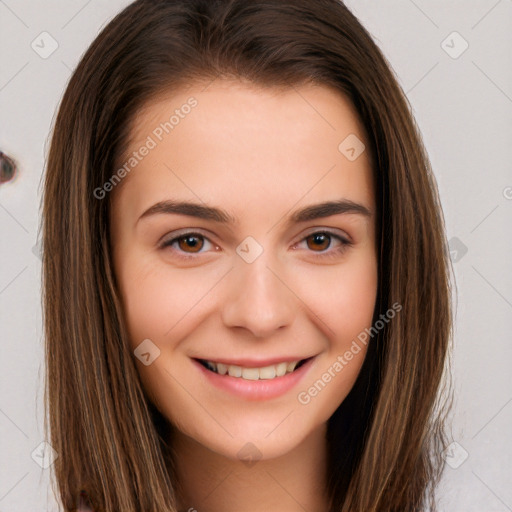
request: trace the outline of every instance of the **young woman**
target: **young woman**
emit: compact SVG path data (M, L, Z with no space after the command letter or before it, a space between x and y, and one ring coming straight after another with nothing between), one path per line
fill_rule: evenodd
M281 0L277 2L230 0L139 0L129 5L103 29L81 60L68 85L56 119L47 165L43 206L43 272L49 442L59 455L53 465L59 498L66 510L124 511L298 511L379 512L436 510L434 491L442 470L441 453L445 443L442 387L451 336L450 269L441 206L428 159L404 95L381 52L355 17L338 0Z

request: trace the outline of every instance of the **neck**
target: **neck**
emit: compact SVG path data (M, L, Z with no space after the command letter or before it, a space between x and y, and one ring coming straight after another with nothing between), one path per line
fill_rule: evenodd
M185 512L259 512L263 509L267 512L326 512L328 508L328 501L325 489L327 461L326 425L324 424L305 439L301 444L282 456L272 459L263 459L251 462L231 459L214 452L177 430L173 434L173 448L178 484L178 510Z

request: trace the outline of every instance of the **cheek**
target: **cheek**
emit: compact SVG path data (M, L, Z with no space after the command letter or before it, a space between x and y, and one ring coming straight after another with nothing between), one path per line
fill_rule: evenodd
M310 379L302 384L296 399L304 408L305 417L313 418L317 421L327 421L352 389L363 364L367 351L367 343L372 342L365 330L372 326L378 282L377 262L371 251L349 261L344 265L326 267L314 275L315 287L311 286L311 276L302 276L297 283L298 292L315 315L310 316L315 322L317 327L323 331L325 342L325 351Z
M164 279L158 279L158 275L153 273L137 272L136 268L127 267L124 278L123 297L124 309L132 346L136 345L146 338L157 339L164 332L172 327L172 316L168 313L173 311L169 303L172 298L169 287Z
M324 331L326 342L326 349L316 369L311 376L301 387L297 395L297 402L304 407L304 417L316 422L327 421L347 396L354 384L362 367L367 351L367 344L371 341L365 330L371 328L377 292L377 266L375 261L370 257L367 261L359 260L357 264L334 268L332 273L327 273L316 280L318 293L309 294L309 306L317 313L321 320L316 324Z
M121 268L120 274L123 304L131 342L134 347L144 339L148 338L160 341L165 338L167 343L176 337L183 327L201 308L209 289L216 283L217 276L204 272L199 280L188 272L181 270L171 271L168 266L156 264L153 260L145 262L143 258L132 257L125 260Z
M312 275L304 275L297 279L297 293L321 321L317 323L331 344L331 349L341 349L362 331L371 325L376 301L378 280L376 258L369 252L367 255L361 254L358 258L353 258L344 265L328 266Z

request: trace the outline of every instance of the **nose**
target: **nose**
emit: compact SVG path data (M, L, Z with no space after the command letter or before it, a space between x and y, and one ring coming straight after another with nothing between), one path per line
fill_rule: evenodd
M283 272L278 269L274 269L275 265L271 266L265 252L251 264L239 259L234 269L228 275L229 282L228 297L222 309L222 319L225 325L230 328L241 328L250 332L252 336L260 338L270 337L276 331L292 324L294 318L299 308L298 299L290 288Z

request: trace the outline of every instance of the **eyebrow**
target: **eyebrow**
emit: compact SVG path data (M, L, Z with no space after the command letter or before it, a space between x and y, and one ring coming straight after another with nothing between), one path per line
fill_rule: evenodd
M150 216L158 214L179 214L225 224L238 224L238 219L234 217L226 211L222 209L191 202L165 200L155 204L143 212L137 221ZM340 214L356 214L370 218L372 215L372 211L364 205L345 199L334 200L307 206L293 213L289 218L289 222L295 223L299 223Z

